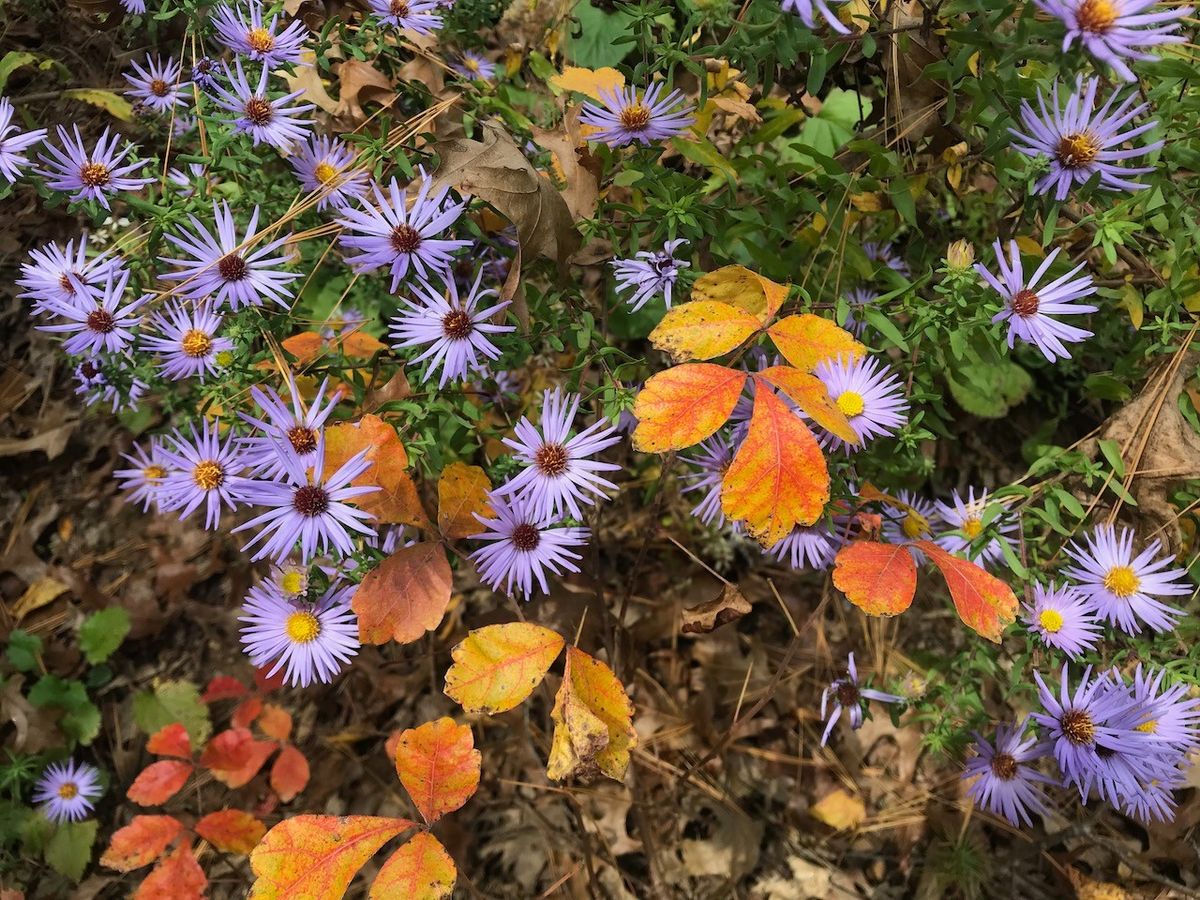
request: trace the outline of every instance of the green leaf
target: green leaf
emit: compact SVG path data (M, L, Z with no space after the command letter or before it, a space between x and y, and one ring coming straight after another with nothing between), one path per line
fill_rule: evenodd
M105 662L120 645L130 630L130 617L123 607L114 606L92 614L81 625L79 631L80 646L89 664L95 665Z
M1099 447L1117 478L1123 478L1125 473L1125 465L1118 445L1115 441L1106 439L1098 441Z
M206 742L212 730L208 708L200 699L199 691L194 684L184 681L167 681L159 684L151 691L140 693L134 697L133 705L135 722L144 733L151 734L172 723L179 722L185 727L194 746L201 746Z
M707 168L714 174L724 176L732 186L736 186L738 177L737 171L734 167L711 142L703 138L693 140L682 138L674 138L671 145L684 157Z
M1000 360L995 363L972 362L960 370L946 373L946 378L952 395L959 406L967 412L983 418L1001 418L1024 399L1032 387L1032 377L1020 366L1008 360Z
M873 305L864 309L865 318L868 323L891 341L896 346L906 352L910 349L908 345L900 331L890 318ZM882 298L878 298L875 303L881 302Z
M62 97L66 99L73 99L90 104L106 111L116 118L129 123L133 120L132 108L129 102L119 95L111 91L91 88L81 88L62 91Z
M580 32L578 36L572 36L568 42L566 54L575 65L591 68L617 65L630 52L632 45L628 42L618 44L616 39L635 35L629 15L622 13L605 13L584 0L574 5L572 15L578 20Z
M80 822L68 822L59 826L45 847L44 859L54 870L73 881L79 881L91 859L93 846L97 835L98 822L93 819Z
M65 735L82 744L89 745L99 733L101 719L99 709L89 700L85 687L80 681L63 679L53 675L45 675L31 688L28 697L29 702L35 706L61 709L64 714L57 725Z
M30 634L20 629L14 629L10 635L6 653L9 661L18 671L27 672L36 669L38 665L38 659L42 650L42 643L39 637Z
M9 77L18 68L36 63L38 57L32 53L16 51L10 51L0 58L0 94L3 93Z

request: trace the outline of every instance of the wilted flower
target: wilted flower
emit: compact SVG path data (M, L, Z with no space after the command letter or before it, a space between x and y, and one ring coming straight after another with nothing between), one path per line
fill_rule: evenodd
M482 580L493 589L528 599L533 592L535 580L543 593L549 592L546 576L547 571L556 575L580 571L575 562L582 558L570 548L584 546L589 536L588 528L563 527L541 515L529 499L518 496L509 501L494 492L489 497L489 504L494 514L491 518L476 517L488 530L470 537L487 543L470 555Z
M8 98L0 97L0 174L10 182L15 182L20 175L20 170L30 164L29 159L22 152L42 141L47 133L46 129L37 129L23 133L18 125L13 124L14 109Z
M1076 659L1086 652L1094 649L1101 632L1094 606L1074 586L1062 585L1048 587L1039 583L1033 586L1034 598L1032 604L1025 606L1023 617L1031 632L1037 635L1043 644L1063 651L1069 658Z
M814 374L826 387L832 400L846 418L851 428L859 438L859 446L853 447L833 435L825 435L822 443L833 448L845 447L847 451L857 450L876 438L894 435L907 421L908 405L900 378L878 359L865 356L852 362L840 357L832 361L822 361L814 370Z
M436 13L440 5L438 0L368 0L368 5L371 11L382 23L398 29L408 29L420 35L429 36L442 27L443 23L442 17Z
M217 83L215 74L218 70L218 64L216 60L210 57L205 56L194 59L191 73L191 80L199 87L206 90L212 89Z
M86 149L77 126L73 126L74 137L60 125L55 128L62 149L50 143L43 144L47 155L38 154L42 166L35 171L47 178L47 186L53 190L70 194L70 201L96 200L105 210L110 209L109 197L120 191L135 191L155 179L138 177L134 174L147 165L148 161L125 162L135 148L131 142L118 153L117 146L122 139L121 135L104 130L92 151Z
M689 261L676 259L674 255L677 248L687 243L684 239L675 239L665 243L661 251L638 251L633 258L611 261L617 283L615 290L619 293L633 287L633 293L625 299L635 313L660 293L664 298L666 308L670 310L672 303L672 291L681 269L691 266Z
M303 44L307 37L307 29L301 21L293 20L281 33L276 33L279 16L272 16L269 22L264 21L261 2L250 0L248 12L240 12L226 5L218 7L212 18L218 38L224 45L236 53L262 63L264 70L274 68L284 63L299 61Z
M241 641L252 664L261 667L274 663L266 677L274 676L281 668L285 670L285 684L306 688L315 681L330 683L360 648L358 620L349 603L359 586L333 583L319 599L312 603L283 596L272 582L267 581L250 588L239 621L246 623L241 630Z
M101 401L109 403L114 414L124 409L136 411L142 398L149 389L148 385L133 375L129 359L125 353L117 354L94 354L80 361L73 372L77 383L75 394L83 397L86 407Z
M343 141L325 136L309 138L289 160L303 188L318 195L317 210L324 210L329 204L339 209L363 197L367 192L370 182L367 170L355 167L357 158L352 148Z
M1022 722L1015 728L1002 725L997 727L994 745L976 732L975 756L968 761L963 775L964 779L975 779L966 790L974 801L991 813L1002 816L1015 826L1032 825L1030 813L1045 810L1045 798L1041 785L1054 783L1052 779L1037 771L1032 765L1046 754L1046 747L1033 735L1026 736L1027 722Z
M126 73L122 75L131 87L124 93L154 112L161 113L172 109L183 100L180 89L182 67L180 62L170 57L163 59L157 56L147 55L144 66L132 60L133 74Z
M646 146L655 141L662 141L682 133L694 123L694 107L687 104L681 91L673 90L661 97L664 84L656 82L649 86L639 99L637 88L631 86L617 89L600 89L600 107L590 100L584 104L580 116L580 123L599 129L587 137L615 148L638 142Z
M49 820L56 823L83 820L93 809L93 802L102 793L98 770L90 765L69 760L64 763L53 763L46 768L34 787L33 802L43 806L43 811Z
M1156 0L1033 0L1040 9L1060 19L1068 29L1062 45L1064 53L1076 39L1094 56L1111 66L1123 80L1132 82L1138 80L1125 60L1155 60L1155 56L1140 49L1165 44L1186 43L1187 37L1177 33L1183 19L1193 14L1193 7L1168 7L1157 13L1147 12L1156 5Z
M848 655L847 672L845 676L834 680L823 692L820 713L826 724L821 740L821 746L825 746L834 727L844 712L849 718L852 729L856 730L861 727L864 721L864 708L868 700L886 703L903 702L901 697L869 688L860 687L854 656L852 652Z
M173 380L193 378L203 381L206 375L216 374L219 368L218 355L233 349L233 341L218 334L223 318L213 311L207 302L198 302L193 305L176 302L153 314L149 326L158 333L142 335L141 350L162 355L158 365L163 375Z
M213 90L215 103L236 117L228 122L236 130L250 135L254 146L264 142L284 151L290 150L293 145L306 139L309 130L314 124L311 120L302 118L302 114L314 109L315 105L310 103L287 106L305 93L303 88L272 100L268 95L269 67L264 65L256 88L251 88L239 59L236 63L236 73L226 65L225 70L232 91L216 84Z

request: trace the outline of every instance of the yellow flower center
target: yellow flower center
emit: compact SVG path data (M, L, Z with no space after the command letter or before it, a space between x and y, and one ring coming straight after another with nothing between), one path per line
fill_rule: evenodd
M191 329L184 334L181 340L181 348L188 357L197 358L206 356L211 352L213 345L212 337L205 332L197 329Z
M651 109L640 102L621 109L618 118L622 127L628 130L638 131L647 127L650 121L651 115Z
M1099 33L1107 31L1115 22L1118 17L1118 12L1115 4L1109 0L1087 0L1078 8L1077 21L1081 30Z
M313 613L305 611L298 611L290 614L286 622L286 631L288 636L293 642L302 644L311 642L317 638L321 631L321 626L319 621Z
M323 161L315 167L314 174L318 181L323 184L327 184L335 178L337 174L337 170L334 166L327 162Z
M222 466L214 460L205 460L195 466L193 472L193 482L204 491L212 490L220 486L224 479L224 471Z
M85 186L94 188L106 186L111 178L111 173L107 166L102 163L87 161L80 169L80 179Z
M1156 734L1158 722L1154 719L1152 719L1135 727L1136 731L1148 734Z
M845 391L836 398L836 404L839 410L847 417L853 417L862 414L864 408L864 399L860 393L853 391Z
M1136 593L1140 586L1140 580L1129 566L1116 566L1109 570L1103 581L1104 587L1118 597L1124 599L1129 597Z
M962 523L960 527L965 536L970 540L974 540L982 533L983 527L982 521L976 517L968 517Z
M298 595L304 591L304 577L302 572L296 571L290 571L285 573L280 583L281 588L286 594L293 595Z
M463 57L463 64L470 72L479 72L479 62L475 58L469 57Z
M272 34L267 29L259 27L247 33L247 42L251 49L260 53L264 53L271 50L274 46L275 40Z
M63 800L70 800L77 796L79 792L76 784L72 782L67 782L59 787L58 794Z
M229 366L233 362L234 356L231 350L223 350L216 354L215 361L218 366L225 367Z
M1056 149L1056 154L1061 165L1067 168L1077 168L1087 166L1093 162L1101 149L1099 141L1095 135L1090 132L1086 131L1062 136Z
M926 518L921 514L915 510L910 510L906 515L902 522L901 528L905 536L911 539L916 539L929 532L929 524Z
M156 482L164 479L167 473L164 467L156 464L152 464L143 469L143 476L146 481Z
M1064 623L1063 616L1057 610L1051 609L1045 609L1038 615L1038 621L1041 627L1047 632L1053 634L1060 631Z

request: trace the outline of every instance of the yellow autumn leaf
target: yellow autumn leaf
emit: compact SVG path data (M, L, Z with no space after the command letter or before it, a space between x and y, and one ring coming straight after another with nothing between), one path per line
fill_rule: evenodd
M513 709L527 698L542 680L564 645L564 639L553 630L530 623L515 622L487 626L474 630L452 650L453 663L446 674L444 692L461 705L465 712L494 714Z
M748 312L728 304L716 301L695 301L671 308L649 336L653 346L668 353L677 363L692 359L707 360L734 350L759 329L760 321Z
M613 68L605 67L593 70L581 67L565 67L562 72L551 77L548 82L551 87L561 91L572 91L584 94L596 100L601 100L601 91L612 92L625 86L624 74Z
M801 314L786 317L773 324L767 331L782 355L794 366L804 371L811 371L822 361L842 358L846 363L861 358L867 349L848 332L828 319L812 314Z
M1015 239L1021 252L1026 255L1035 256L1040 258L1045 256L1044 250L1040 243L1033 238L1027 235L1019 235Z
M111 91L91 88L68 89L61 93L63 98L81 101L97 107L106 111L119 120L129 122L133 120L132 105L121 96Z
M692 301L715 301L731 305L751 313L764 323L777 313L788 293L788 287L777 283L741 266L735 265L724 267L700 276L692 287L691 297Z
M632 724L633 707L621 684L608 666L574 647L567 650L563 681L551 714L555 727L546 775L553 780L562 780L572 776L591 776L603 774L617 781L623 781L630 759L630 753L637 743L637 735Z
M837 830L846 830L855 828L864 820L866 813L864 802L859 797L839 788L824 797L811 807L808 812L812 817Z

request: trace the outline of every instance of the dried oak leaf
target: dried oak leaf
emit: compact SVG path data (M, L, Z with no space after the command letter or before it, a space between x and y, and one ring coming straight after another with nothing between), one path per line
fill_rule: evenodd
M686 634L700 634L709 633L721 626L737 620L750 612L752 607L735 584L726 584L720 596L714 599L683 610L681 631Z

